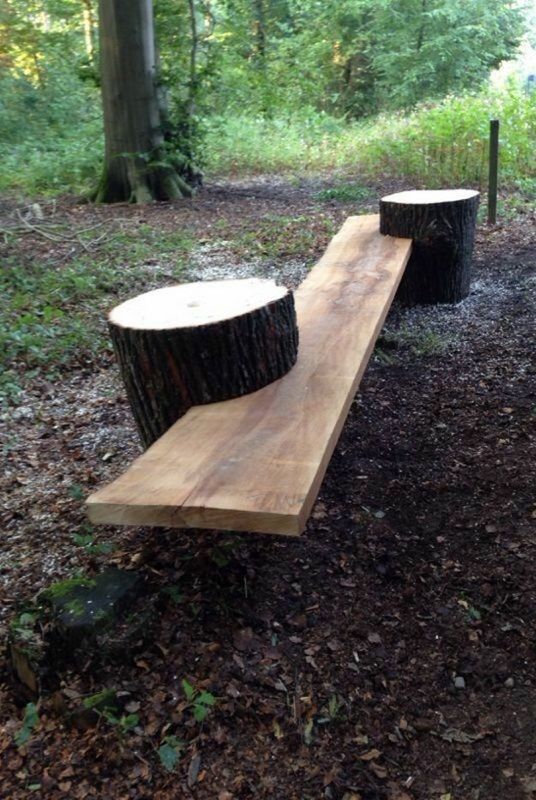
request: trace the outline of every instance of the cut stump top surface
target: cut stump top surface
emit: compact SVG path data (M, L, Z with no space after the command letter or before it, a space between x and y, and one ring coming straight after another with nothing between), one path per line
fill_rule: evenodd
M350 406L409 257L412 245L411 240L380 235L378 215L350 217L330 244L325 254L294 295L301 339L298 360L289 374L256 392L232 400L192 408L116 480L87 499L90 518L94 523L104 523L203 528L298 535L304 528Z
M449 203L466 200L477 196L480 192L473 190L461 189L455 190L408 190L389 195L382 198L382 202L389 202L410 205L437 204L440 203Z
M270 279L248 278L198 282L166 287L147 292L124 302L113 309L108 318L111 323L121 327L144 330L161 330L196 327L216 323L242 315L263 307L285 296L289 292L286 287L276 285L275 281Z

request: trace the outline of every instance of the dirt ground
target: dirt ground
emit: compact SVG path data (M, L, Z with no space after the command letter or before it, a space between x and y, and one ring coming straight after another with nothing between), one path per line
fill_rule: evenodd
M493 227L479 225L471 295L459 305L404 310L394 305L349 415L304 536L298 539L243 534L112 527L96 530L96 543L113 543L113 552L73 546L73 535L84 526L83 497L120 473L140 448L112 359L67 371L60 383L37 376L18 405L5 411L0 422L4 456L0 575L2 642L11 616L39 589L78 570L99 570L112 564L140 572L148 586L137 610L147 612L144 628L119 659L108 661L94 653L64 669L55 692L40 699L38 721L26 746L14 745L26 702L15 688L3 653L0 677L0 798L96 798L169 800L176 798L307 800L526 800L536 797L536 402L536 218L527 215ZM296 286L327 242L325 218L337 225L358 206L314 199L318 186L260 181L209 185L195 201L147 208L143 218L167 231L181 225L203 238L189 277L219 277L223 274L273 274ZM302 215L315 233L308 253L247 261L219 242L215 220L225 218L232 231L268 214ZM106 688L114 688L127 714L138 714L137 725L126 730L104 718L85 731L69 725L66 712L87 696ZM197 722L181 681L216 697L205 721ZM170 735L182 742L179 763L167 772L156 752ZM81 209L75 210L80 224L97 214L139 215L140 209ZM375 196L397 187L370 187Z

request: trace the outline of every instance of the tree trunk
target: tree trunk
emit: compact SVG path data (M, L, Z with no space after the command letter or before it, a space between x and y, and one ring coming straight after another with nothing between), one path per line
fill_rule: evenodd
M266 47L267 39L264 0L253 0L253 22L255 46L255 50L256 64L263 70L265 70L266 64Z
M109 329L131 407L144 445L148 447L191 407L232 398L254 391L281 377L294 365L297 356L298 336L293 294L269 280L245 279L194 283L160 289L141 295L118 306L109 315Z
M469 295L471 263L479 198L479 193L471 190L440 190L436 191L407 191L385 197L380 201L380 233L414 240L412 253L396 297L405 305L447 303L457 303Z
M83 15L84 37L87 57L91 66L94 66L95 62L95 17L93 9L92 0L82 0L83 6Z
M152 0L99 0L99 24L101 79L105 137L105 162L103 176L95 197L97 202L148 202L152 200L167 200L190 195L192 191L170 158L166 156L156 81L156 59L153 20Z

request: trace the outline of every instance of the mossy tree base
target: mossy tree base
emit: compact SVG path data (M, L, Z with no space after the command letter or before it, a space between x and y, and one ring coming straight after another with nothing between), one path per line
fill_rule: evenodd
M105 168L100 182L92 198L95 203L115 203L120 202L141 203L149 203L155 201L171 201L192 196L196 186L189 184L172 163L147 164L142 158L130 158L117 156Z
M187 132L171 143L167 137L167 111L162 87L157 74L157 56L155 44L152 0L99 0L99 29L101 84L105 140L105 155L103 176L93 198L97 202L122 202L147 203L156 200L168 201L191 196L198 174L191 164L191 143Z

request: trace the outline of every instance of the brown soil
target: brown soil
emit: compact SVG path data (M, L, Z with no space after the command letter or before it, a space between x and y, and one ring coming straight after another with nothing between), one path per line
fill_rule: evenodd
M536 368L534 358L536 295L536 219L526 216L498 227L479 227L471 297L459 305L403 310L394 306L343 431L305 535L300 539L112 527L99 530L99 542L110 541L118 549L108 556L73 546L72 537L85 520L81 500L69 494L69 487L81 486L84 494L118 474L138 450L133 424L113 364L67 373L61 386L36 378L20 406L4 415L1 425L7 438L1 563L4 624L24 600L53 580L112 563L142 572L150 585L154 613L146 634L118 661L103 664L96 655L61 675L60 692L41 701L39 723L26 746L18 751L12 739L21 724L23 706L5 668L0 689L0 797L5 800L24 798L189 798L307 800L520 800L536 796L536 588L533 565L536 554ZM233 231L268 212L310 216L313 230L322 214L339 223L354 208L314 201L315 186L259 183L209 187L192 205L160 206L143 211L150 223L167 228L183 224L209 237L213 215L226 216ZM58 710L108 686L120 691L127 713L138 713L139 725L126 733L104 720L83 732L69 727ZM196 723L183 691L182 679L218 698L206 721ZM170 774L160 764L156 750L170 734L184 742L179 766ZM296 283L304 266L283 260L271 267ZM310 260L326 245L323 228L305 256ZM124 208L97 213L140 214ZM96 211L78 211L80 222Z

